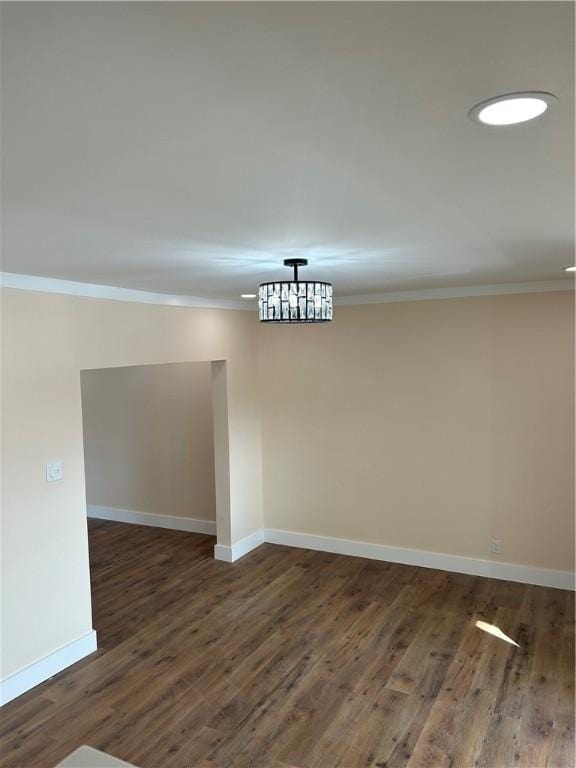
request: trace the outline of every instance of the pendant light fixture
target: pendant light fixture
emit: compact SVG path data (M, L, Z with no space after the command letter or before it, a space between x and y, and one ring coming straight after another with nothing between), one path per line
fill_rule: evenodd
M262 283L259 288L259 316L261 322L282 323L318 323L331 321L333 312L332 295L332 287L330 283L315 281L299 281L298 276L298 269L308 264L307 259L284 259L284 266L292 267L294 271L292 280Z

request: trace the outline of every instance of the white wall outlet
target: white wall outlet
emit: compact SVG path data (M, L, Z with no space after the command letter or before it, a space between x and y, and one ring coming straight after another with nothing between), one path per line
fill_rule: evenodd
M500 554L501 552L501 540L498 538L492 538L491 543L491 552L494 554Z
M58 481L63 479L63 461L53 461L46 464L46 478L47 482L53 482Z

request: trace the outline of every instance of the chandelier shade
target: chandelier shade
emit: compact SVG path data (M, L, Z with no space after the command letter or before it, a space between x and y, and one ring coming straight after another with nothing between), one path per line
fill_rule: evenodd
M262 283L259 288L258 300L260 321L274 323L319 323L332 321L333 312L333 298L332 285L326 282L316 281L299 281L298 276L298 267L307 265L307 259L286 259L283 264L294 269L293 280Z

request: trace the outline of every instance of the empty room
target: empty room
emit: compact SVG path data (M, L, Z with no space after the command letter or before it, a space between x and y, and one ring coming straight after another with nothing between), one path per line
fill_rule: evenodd
M574 2L347 2L154 2L1 2L1 362L2 438L0 766L16 768L575 768L574 660L575 519Z

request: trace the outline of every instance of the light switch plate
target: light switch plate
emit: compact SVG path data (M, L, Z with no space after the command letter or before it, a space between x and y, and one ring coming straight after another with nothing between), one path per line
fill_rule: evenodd
M53 461L46 464L46 481L51 482L58 481L63 479L63 461Z

